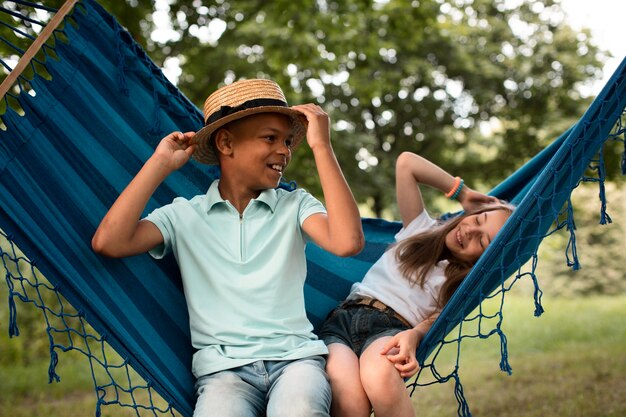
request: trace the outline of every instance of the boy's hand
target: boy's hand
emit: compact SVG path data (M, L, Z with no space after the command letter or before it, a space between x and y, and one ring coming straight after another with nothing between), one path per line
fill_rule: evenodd
M172 132L161 140L154 153L154 156L158 158L172 170L172 171L177 170L187 163L195 150L195 145L190 144L190 141L195 134L195 132L188 132L184 133L178 132Z
M408 378L414 375L419 369L419 364L415 357L418 341L418 332L414 329L410 329L399 333L392 337L385 345L380 353L383 355L387 355L387 359L392 362L402 378Z
M328 145L330 142L330 124L329 117L320 106L310 103L308 104L292 106L292 109L299 111L305 116L308 122L307 135L307 142L312 149L319 145Z
M458 200L461 205L466 212L474 210L485 204L493 203L497 203L498 199L495 197L489 196L479 192L477 192L465 186L459 195Z

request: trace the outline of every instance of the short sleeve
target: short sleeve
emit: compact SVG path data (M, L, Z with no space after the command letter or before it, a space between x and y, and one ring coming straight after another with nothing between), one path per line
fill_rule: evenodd
M417 217L410 222L407 226L402 228L395 236L396 241L400 241L409 237L417 233L430 228L435 225L436 221L430 217L426 210L423 210Z
M172 203L156 209L146 216L144 219L153 223L160 231L163 237L163 243L148 251L151 256L156 259L161 259L172 251L172 248L175 244L176 235L175 232L175 212L174 208L176 200Z
M326 213L326 210L322 203L308 192L302 189L293 192L297 192L301 193L300 200L298 216L300 227L307 218L314 214L321 213Z

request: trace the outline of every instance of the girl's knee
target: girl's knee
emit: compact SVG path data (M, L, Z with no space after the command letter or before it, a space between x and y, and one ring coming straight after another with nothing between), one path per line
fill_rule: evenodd
M363 388L371 402L382 401L395 401L401 396L406 395L406 390L404 382L398 371L390 361L385 356L381 355L376 358L371 358L367 361L363 361L361 365L361 381Z
M378 355L376 356L372 355L365 360L361 359L360 373L363 384L370 383L377 381L384 381L381 383L386 383L390 380L401 379L399 373L392 363L383 355Z

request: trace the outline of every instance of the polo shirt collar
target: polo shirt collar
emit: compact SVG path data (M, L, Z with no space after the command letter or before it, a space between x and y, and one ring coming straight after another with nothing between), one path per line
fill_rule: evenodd
M221 196L218 188L219 180L215 180L210 186L208 190L206 195L205 206L205 211L207 212L211 210L213 206L219 203L227 203ZM257 201L266 204L271 211L274 212L278 201L277 193L275 189L269 189L262 191L260 195L252 201Z

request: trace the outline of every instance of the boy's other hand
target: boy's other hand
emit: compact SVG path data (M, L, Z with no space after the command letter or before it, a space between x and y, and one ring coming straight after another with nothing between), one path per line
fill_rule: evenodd
M312 149L319 145L324 146L328 145L330 142L330 122L328 114L319 106L312 103L307 104L292 106L292 109L299 111L305 116L308 122L307 135L307 142Z
M158 158L172 170L177 170L187 163L195 151L195 145L191 145L191 140L195 134L195 132L188 132L184 133L180 132L172 132L161 140L155 151L154 156Z

